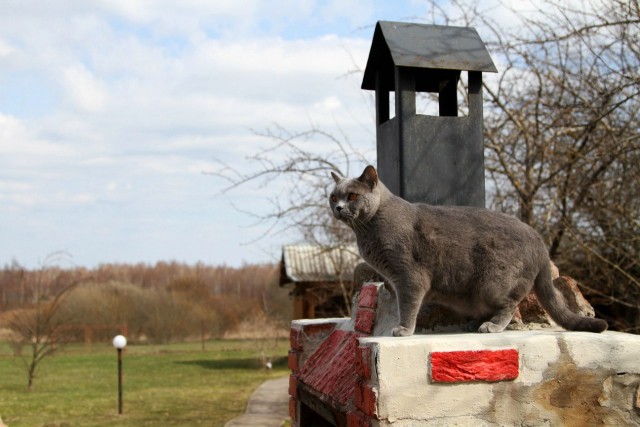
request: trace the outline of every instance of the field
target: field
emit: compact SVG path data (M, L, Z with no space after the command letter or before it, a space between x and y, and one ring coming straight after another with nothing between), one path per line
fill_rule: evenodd
M128 345L123 354L123 381L124 385L123 414L117 414L117 352L109 344L95 344L89 348L83 345L67 346L43 361L33 389L28 391L26 385L26 375L20 358L13 356L8 344L0 342L0 416L9 427L144 426L223 426L226 421L244 412L247 400L253 390L265 380L287 375L286 359L288 340L279 341L219 340L207 342L203 352L200 343L163 345ZM274 368L269 370L262 368L261 353L272 356Z

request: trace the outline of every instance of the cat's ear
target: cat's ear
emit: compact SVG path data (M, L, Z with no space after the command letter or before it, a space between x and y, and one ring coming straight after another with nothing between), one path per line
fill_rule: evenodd
M362 174L358 179L358 181L362 182L368 185L369 188L372 189L377 185L378 181L378 175L376 170L373 166L369 165L365 169Z
M332 171L331 174L332 177L336 183L339 183L343 178L338 175Z

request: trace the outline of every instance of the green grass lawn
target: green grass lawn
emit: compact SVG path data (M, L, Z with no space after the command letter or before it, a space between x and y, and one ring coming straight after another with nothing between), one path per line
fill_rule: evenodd
M44 427L108 426L222 426L228 420L244 412L247 400L252 391L265 380L287 375L286 356L289 341L281 339L276 346L270 344L267 353L273 356L274 369L269 371L262 368L257 349L263 347L254 341L241 341L225 340L207 342L206 351L201 351L200 344L178 344L162 346L130 345L125 349L123 362L124 406L123 415L117 414L117 351L108 344L94 344L90 349L80 345L68 346L43 361L33 389L29 392L26 387L26 375L19 357L12 356L8 346L0 342L0 416L9 427L30 426Z

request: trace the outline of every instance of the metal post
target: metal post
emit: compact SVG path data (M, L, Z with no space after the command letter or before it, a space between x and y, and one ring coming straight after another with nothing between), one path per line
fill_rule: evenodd
M123 400L122 395L123 397L122 380L122 350L123 349L119 348L117 349L118 355L118 414L122 414L123 412L123 404L122 402Z

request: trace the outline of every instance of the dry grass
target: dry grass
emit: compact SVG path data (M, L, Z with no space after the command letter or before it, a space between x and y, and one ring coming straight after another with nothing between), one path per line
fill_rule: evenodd
M289 327L281 322L270 317L262 312L259 312L241 321L237 327L230 331L225 332L224 338L227 339L276 340L289 339Z

